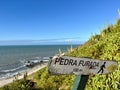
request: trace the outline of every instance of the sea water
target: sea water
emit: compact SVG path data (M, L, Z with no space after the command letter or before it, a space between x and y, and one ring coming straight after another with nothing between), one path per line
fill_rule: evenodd
M24 72L28 69L27 68L23 62L30 60L38 60L38 59L40 60L44 58L47 58L54 55L59 53L59 49L60 49L64 52L68 52L67 51L69 47L70 49L71 45L25 45L21 46L23 45L19 46L18 45L16 46L0 46L0 79L11 77L12 77L17 74L23 72ZM73 48L77 47L79 45L72 45Z

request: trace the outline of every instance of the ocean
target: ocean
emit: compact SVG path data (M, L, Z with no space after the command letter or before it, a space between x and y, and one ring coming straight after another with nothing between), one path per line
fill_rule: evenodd
M26 71L28 67L25 66L23 62L30 60L38 60L38 59L40 60L44 58L49 58L49 57L59 53L59 49L60 49L64 52L68 52L67 51L69 47L70 49L71 45L20 45L22 46L17 45L15 46L0 46L0 79L11 77L12 77L17 74L23 72L25 72ZM72 45L73 48L77 47L79 45Z

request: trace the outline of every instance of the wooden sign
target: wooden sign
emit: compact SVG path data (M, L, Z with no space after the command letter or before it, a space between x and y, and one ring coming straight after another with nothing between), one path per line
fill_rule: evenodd
M117 70L118 64L116 61L100 60L96 60L85 58L78 58L74 57L62 56L57 55L53 57L52 57L49 63L49 72L52 74L60 75L61 74L69 74L82 75L97 74L107 74L112 72L116 70Z

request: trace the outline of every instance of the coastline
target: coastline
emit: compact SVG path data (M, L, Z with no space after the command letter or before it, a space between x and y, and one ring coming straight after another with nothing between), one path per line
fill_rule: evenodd
M34 73L47 66L47 63L43 63L45 64L40 64L35 66L32 68L27 69L27 71L26 72L22 73L19 74L21 75L17 75L14 77L9 78L0 80L0 87L1 87L8 84L13 82L15 80L16 76L18 80L23 78L25 73L27 72L27 74L28 76Z

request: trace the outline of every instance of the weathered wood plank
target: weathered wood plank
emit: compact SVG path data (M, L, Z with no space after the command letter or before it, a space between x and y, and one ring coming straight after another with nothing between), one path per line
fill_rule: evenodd
M118 64L116 61L100 60L96 60L85 58L78 58L74 57L62 56L56 55L58 56L54 56L51 60L49 66L49 72L52 74L60 75L61 74L69 74L82 75L97 74L107 74L112 72L116 70L117 70Z

